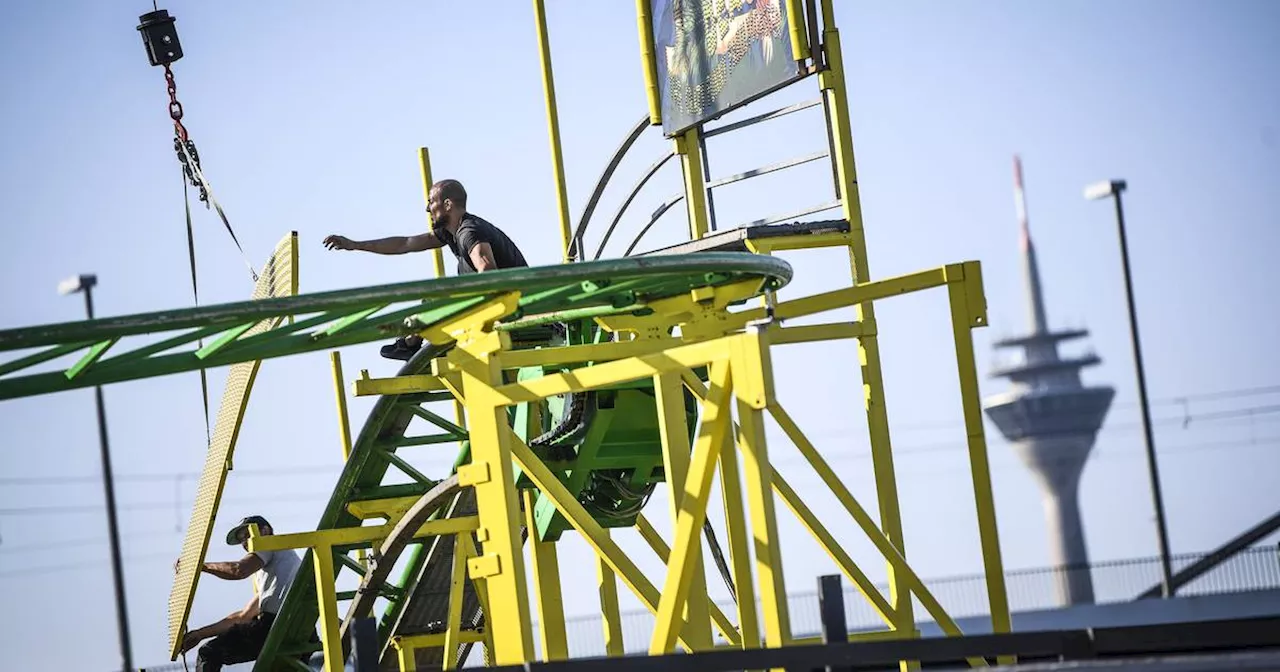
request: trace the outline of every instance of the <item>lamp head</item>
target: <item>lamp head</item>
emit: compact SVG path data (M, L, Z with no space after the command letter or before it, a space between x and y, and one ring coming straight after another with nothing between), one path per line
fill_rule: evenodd
M1085 198L1089 200L1097 200L1119 194L1127 188L1127 183L1123 180L1112 180L1093 184L1086 187L1084 193Z
M58 292L63 295L77 293L96 286L97 280L96 275L90 274L83 274L66 279L59 283L58 288Z

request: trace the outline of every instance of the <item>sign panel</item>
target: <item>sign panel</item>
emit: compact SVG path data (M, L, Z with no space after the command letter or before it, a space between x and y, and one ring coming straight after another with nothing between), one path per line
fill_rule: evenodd
M786 2L799 0L647 0L651 3L657 78L665 135L673 136L691 127L717 117L795 79L799 73L791 52Z

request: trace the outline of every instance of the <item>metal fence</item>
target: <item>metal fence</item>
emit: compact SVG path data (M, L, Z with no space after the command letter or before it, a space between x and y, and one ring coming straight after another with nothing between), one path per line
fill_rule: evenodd
M1011 612L1023 612L1056 608L1056 580L1066 571L1089 571L1093 581L1096 603L1101 604L1129 601L1161 581L1159 558L1138 559L1095 563L1086 568L1041 568L1006 572L1006 583ZM1280 549L1274 546L1259 546L1241 552L1178 590L1178 596L1220 594L1280 588ZM926 585L953 618L988 615L986 582L982 574L926 580ZM567 619L566 624L571 657L601 656L605 653L602 621L598 614ZM805 591L788 596L788 606L793 632L798 636L815 634L821 630L817 591ZM645 651L655 621L649 611L631 611L621 614L623 637L627 653ZM849 586L845 591L845 612L851 630L883 628L883 624L863 597ZM1171 557L1175 572L1201 559L1205 554L1184 554ZM169 672L183 669L180 663L143 668L155 672ZM731 602L717 603L725 613L732 615L736 610ZM925 612L917 602L916 613L924 616ZM881 585L880 589L887 594L887 586Z
M1040 568L1006 572L1006 584L1011 612L1022 612L1058 608L1055 588L1059 577L1067 571L1088 571L1093 579L1096 604L1130 601L1159 582L1161 577L1159 558L1138 559L1095 563L1086 568ZM1219 594L1280 588L1280 551L1274 546L1260 546L1243 551L1178 590L1178 596ZM925 580L928 588L952 618L984 616L989 613L985 578L981 574ZM593 615L567 619L570 654L574 657L604 655L603 625L600 616ZM787 598L793 634L797 636L811 635L820 631L818 600L816 591L796 592ZM649 611L632 611L621 614L623 638L627 652L644 651L655 621ZM845 609L851 630L878 629L885 627L867 601L850 586L845 590ZM1184 554L1171 557L1174 572L1201 559L1205 554ZM729 615L736 610L731 602L717 603ZM917 601L916 612L919 618L928 617ZM879 585L886 595L888 586Z

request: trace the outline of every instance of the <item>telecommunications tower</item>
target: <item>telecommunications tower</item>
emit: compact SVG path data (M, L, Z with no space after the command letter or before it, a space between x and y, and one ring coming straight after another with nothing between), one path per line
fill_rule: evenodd
M1061 356L1058 351L1059 342L1086 337L1087 329L1049 330L1036 257L1029 229L1020 157L1014 156L1015 201L1020 228L1030 334L996 341L996 348L1022 348L1023 356L1020 363L996 367L991 376L1010 379L1010 391L985 399L984 410L1034 474L1042 487L1051 558L1056 570L1056 588L1059 605L1089 604L1095 600L1078 499L1080 475L1114 396L1113 387L1082 385L1080 369L1101 363L1094 353L1076 357Z

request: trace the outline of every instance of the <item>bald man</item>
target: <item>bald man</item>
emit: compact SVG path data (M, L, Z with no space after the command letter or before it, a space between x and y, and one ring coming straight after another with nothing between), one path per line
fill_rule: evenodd
M447 179L435 183L429 192L428 207L433 227L425 233L411 236L399 236L363 241L355 241L340 235L329 235L323 242L326 248L332 250L356 250L388 255L396 255L447 247L457 257L457 274L474 273L497 269L527 267L528 263L519 249L505 233L489 222L467 211L467 194L462 184L457 180ZM382 347L381 354L386 358L408 361L421 346L423 340L417 335L398 339L394 344Z

